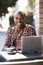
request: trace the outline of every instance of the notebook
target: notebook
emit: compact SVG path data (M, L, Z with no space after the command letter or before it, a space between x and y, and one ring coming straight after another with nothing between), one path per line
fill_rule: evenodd
M40 36L25 36L27 37L22 37L21 40L22 45L21 48L23 54L32 54L37 53L41 53L42 50L41 45L42 37Z

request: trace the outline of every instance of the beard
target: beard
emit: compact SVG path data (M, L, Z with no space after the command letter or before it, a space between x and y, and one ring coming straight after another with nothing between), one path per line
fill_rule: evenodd
M26 24L20 23L18 23L17 27L21 29L24 29L25 25Z

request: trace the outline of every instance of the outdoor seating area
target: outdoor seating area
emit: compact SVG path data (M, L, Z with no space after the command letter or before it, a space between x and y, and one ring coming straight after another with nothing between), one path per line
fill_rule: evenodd
M43 65L43 0L5 0L7 1L3 0L4 1L0 0L0 65Z

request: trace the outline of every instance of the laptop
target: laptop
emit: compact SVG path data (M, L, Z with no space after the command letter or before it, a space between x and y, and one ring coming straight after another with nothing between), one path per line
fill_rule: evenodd
M21 48L23 54L30 54L41 53L42 51L41 45L42 37L43 36L25 36L27 37L22 37L21 40L22 47Z
M25 57L26 55L26 58L30 59L28 60L37 59L43 59L42 46L42 36L28 36L26 37L22 37L21 40L22 46L21 47L21 51L23 52L21 52Z

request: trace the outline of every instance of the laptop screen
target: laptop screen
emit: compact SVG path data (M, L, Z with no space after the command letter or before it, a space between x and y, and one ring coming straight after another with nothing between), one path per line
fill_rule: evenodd
M42 37L40 36L25 36L27 37L22 37L21 39L22 49L22 53L38 53L36 52L41 53L41 43Z

